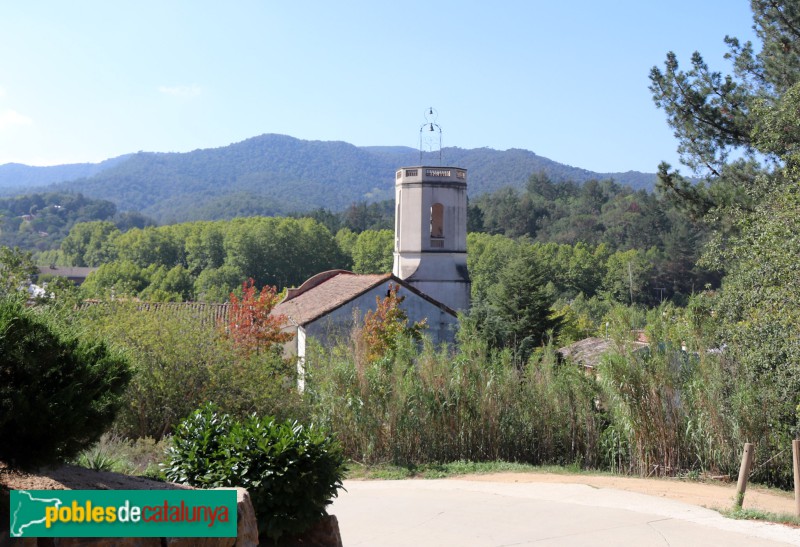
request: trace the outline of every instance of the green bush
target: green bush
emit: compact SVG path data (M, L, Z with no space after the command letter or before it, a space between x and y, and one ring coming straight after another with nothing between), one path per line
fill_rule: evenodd
M124 396L124 405L114 424L113 432L120 436L133 439L149 437L158 441L173 430L182 419L205 402L213 401L224 411L238 417L244 417L254 413L282 418L303 416L301 397L295 388L295 367L274 351L266 351L243 357L217 326L212 307L175 305L154 306L132 302L116 302L83 307L76 316L81 326L128 356L134 375Z
M249 492L258 518L260 534L277 540L282 534L300 534L325 515L325 509L342 485L341 479L345 471L343 454L338 442L317 428L305 426L291 421L279 422L271 417L260 418L254 415L241 421L219 411L213 404L207 404L182 421L173 437L173 445L168 451L169 464L165 474L169 480L200 487L245 487Z
M130 378L130 372L125 360L107 349L103 343L90 343L53 319L46 311L27 308L18 300L0 298L0 440L0 458L15 467L31 468L72 458L82 450L94 443L112 422L120 405L120 398Z

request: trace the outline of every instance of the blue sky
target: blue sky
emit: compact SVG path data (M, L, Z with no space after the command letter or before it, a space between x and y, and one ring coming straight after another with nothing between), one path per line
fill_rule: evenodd
M672 49L686 66L693 51L698 49L712 68L726 72L724 35L754 38L748 0L466 1L231 1L41 1L4 3L0 18L0 164L15 162L36 165L96 161L135 151L178 152L222 146L264 133L279 133L310 140L338 140L360 145L403 145L417 148L426 107L436 107L445 146L526 149L559 162L600 172L635 170L654 172L661 159L677 165L676 143L661 111L654 107L648 89L648 71Z

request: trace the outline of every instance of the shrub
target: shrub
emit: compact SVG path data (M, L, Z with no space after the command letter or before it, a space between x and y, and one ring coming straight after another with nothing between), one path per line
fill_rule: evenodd
M169 480L200 487L245 487L249 492L258 518L260 534L275 540L284 534L298 534L306 530L325 514L325 508L337 494L345 470L343 454L338 442L313 426L308 427L292 421L279 422L271 417L260 418L254 415L240 421L219 411L213 404L206 404L180 423L173 437L173 445L168 451L169 460L166 475Z
M165 449L169 444L169 439L158 441L148 437L135 439L126 439L112 433L108 432L103 434L98 443L80 453L72 463L86 468L107 470L132 475L145 476L149 478L156 478L163 481L162 470Z
M107 349L103 343L90 343L39 310L26 308L20 301L0 298L0 440L0 458L13 466L31 468L69 459L96 441L112 422L120 405L120 397L131 376L126 360Z
M159 306L129 302L115 302L108 304L86 306L77 316L84 327L128 356L135 374L125 394L124 405L114 425L114 432L121 436L134 439L148 437L158 441L174 429L181 419L206 401L213 401L226 412L242 417L254 413L281 417L296 416L302 413L300 397L294 388L294 365L281 358L278 347L247 356L241 354L217 326L209 309L185 305Z

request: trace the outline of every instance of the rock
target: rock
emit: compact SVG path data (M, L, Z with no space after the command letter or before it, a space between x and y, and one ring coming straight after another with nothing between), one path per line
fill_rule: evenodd
M37 538L11 538L9 531L2 531L0 534L0 547L38 547Z
M237 487L237 530L236 547L254 547L259 545L258 525L255 512L247 489Z
M171 547L234 547L237 538L229 537L222 538L218 537L203 538L201 537L182 537L178 538L165 538L164 545Z
M258 547L258 528L255 514L249 494L245 488L235 488L237 495L237 537L233 538L166 538L164 545L171 547Z
M282 547L343 547L337 517L334 515L324 515L317 523L301 535L279 539L279 545Z
M39 545L42 546L43 540L52 540L53 547L105 547L113 545L115 547L161 547L161 538L154 537L142 538L106 538L86 537L84 538L39 538Z

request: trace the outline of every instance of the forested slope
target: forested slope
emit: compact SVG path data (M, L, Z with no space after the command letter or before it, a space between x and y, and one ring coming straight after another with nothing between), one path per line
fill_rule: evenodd
M181 153L136 153L111 164L98 164L75 180L64 180L52 186L52 190L80 192L87 196L112 201L123 211L139 211L164 223L198 220L228 219L246 215L272 215L311 210L320 206L338 212L355 202L391 199L394 194L394 172L397 167L420 164L419 151L408 147L357 147L344 142L299 140L285 135L266 134L224 147ZM563 165L528 151L516 149L507 150L444 148L441 162L469 169L469 192L473 197L508 186L523 188L532 173L543 172L556 181L570 180L578 183L609 178L636 188L651 189L655 181L655 175L641 173L603 174ZM18 167L0 165L0 185L22 186L27 181L44 180L45 171L37 179L30 170L55 168L26 168L14 184L10 182ZM423 163L438 163L438 156L422 158ZM73 166L61 166L64 176L68 176Z

